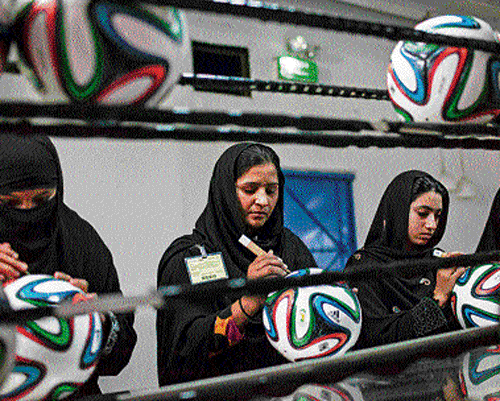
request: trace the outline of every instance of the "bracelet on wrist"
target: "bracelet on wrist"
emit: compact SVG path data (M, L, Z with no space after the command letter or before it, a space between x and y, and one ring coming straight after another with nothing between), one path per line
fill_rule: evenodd
M107 340L104 346L102 353L103 356L110 354L116 343L118 339L118 334L120 330L120 326L118 320L114 314L115 313L109 312L108 315L109 320L110 318L110 323L111 325Z
M249 321L253 323L261 323L261 321L260 320L255 318L255 315L251 315L246 312L242 304L242 300L241 296L238 300L238 303L241 310L247 319Z

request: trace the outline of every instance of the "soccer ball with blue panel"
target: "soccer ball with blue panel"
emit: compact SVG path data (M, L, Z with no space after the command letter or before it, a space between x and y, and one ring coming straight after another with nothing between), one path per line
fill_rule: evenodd
M387 74L387 87L395 111L405 120L411 122L458 123L467 122L480 123L490 121L500 114L500 92L499 88L500 64L498 57L490 53L478 50L418 42L399 41L392 52ZM455 15L446 15L429 19L415 26L415 29L431 33L500 43L497 34L488 23L476 17Z
M23 73L32 83L45 100L53 102L74 102L82 104L117 105L135 105L154 107L164 100L176 84L189 61L190 45L186 20L183 12L175 8L144 3L107 0L19 0L14 11L14 39L19 50L20 68Z
M291 361L296 361L343 354L355 345L360 333L362 320L360 305L356 295L345 283L333 283L328 285L289 288L269 294L263 309L263 322L268 340L272 346L286 358ZM316 267L293 272L286 277L298 277L313 274L320 274L324 271Z

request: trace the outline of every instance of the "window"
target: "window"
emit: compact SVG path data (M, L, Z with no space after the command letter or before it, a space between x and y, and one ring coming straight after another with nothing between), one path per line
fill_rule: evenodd
M193 64L193 70L195 74L204 74L230 76L250 78L250 71L248 49L240 47L217 45L194 41L192 42ZM204 89L195 87L196 90L230 94L244 96L251 96L250 91L234 89L228 90L220 89Z
M343 270L347 260L357 248L356 243L352 188L353 174L343 173L328 173L309 171L298 171L284 170L285 178L284 201L285 226L290 229L301 238L312 253L319 267L326 270Z

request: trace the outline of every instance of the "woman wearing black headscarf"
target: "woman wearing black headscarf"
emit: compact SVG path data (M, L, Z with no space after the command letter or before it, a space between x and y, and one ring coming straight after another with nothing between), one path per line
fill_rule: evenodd
M278 157L272 149L264 145L252 143L241 143L228 148L216 163L210 183L208 203L197 221L192 234L179 237L168 247L159 264L158 287L175 284L193 284L220 279L246 278L250 279L286 275L289 271L316 266L313 256L299 238L283 226L283 193L284 177L281 171ZM163 385L232 373L274 365L287 362L268 344L262 323L254 321L266 297L256 296L244 296L240 298L230 294L221 294L217 299L204 301L170 300L167 309L159 311L157 319L158 365L159 384ZM242 234L247 235L268 253L257 257L237 241ZM203 262L210 259L212 263Z
M489 215L481 237L479 243L477 247L476 252L487 252L500 250L500 190L498 190L493 201Z
M356 269L371 269L371 264L377 264L436 257L453 256L458 253L445 253L435 248L444 234L448 215L449 199L447 189L426 172L412 170L400 174L389 184L380 202L363 248L354 253L347 262L345 271ZM460 328L452 314L449 299L451 291L456 280L466 269L461 267L457 268L438 269L437 275L432 268L423 273L406 270L372 280L357 280L350 283L352 287L357 288L357 294L361 304L363 315L362 331L356 347L361 348L411 339Z
M107 293L121 293L117 273L109 250L93 227L63 202L63 179L59 160L55 147L47 137L27 137L2 135L0 142L0 273L1 279L17 278L25 272L32 274L48 274L66 280L90 293L102 294ZM75 393L74 397L100 393L97 381L99 375L117 375L128 363L136 342L136 334L133 328L134 314L118 315L104 314L104 338L106 342L96 370L91 378Z

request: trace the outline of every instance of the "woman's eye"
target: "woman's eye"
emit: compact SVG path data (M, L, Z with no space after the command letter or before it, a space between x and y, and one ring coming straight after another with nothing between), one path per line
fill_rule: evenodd
M419 212L417 213L419 217L424 218L426 218L429 214L426 212Z
M251 195L255 193L255 189L251 188L247 188L243 190L246 194Z

